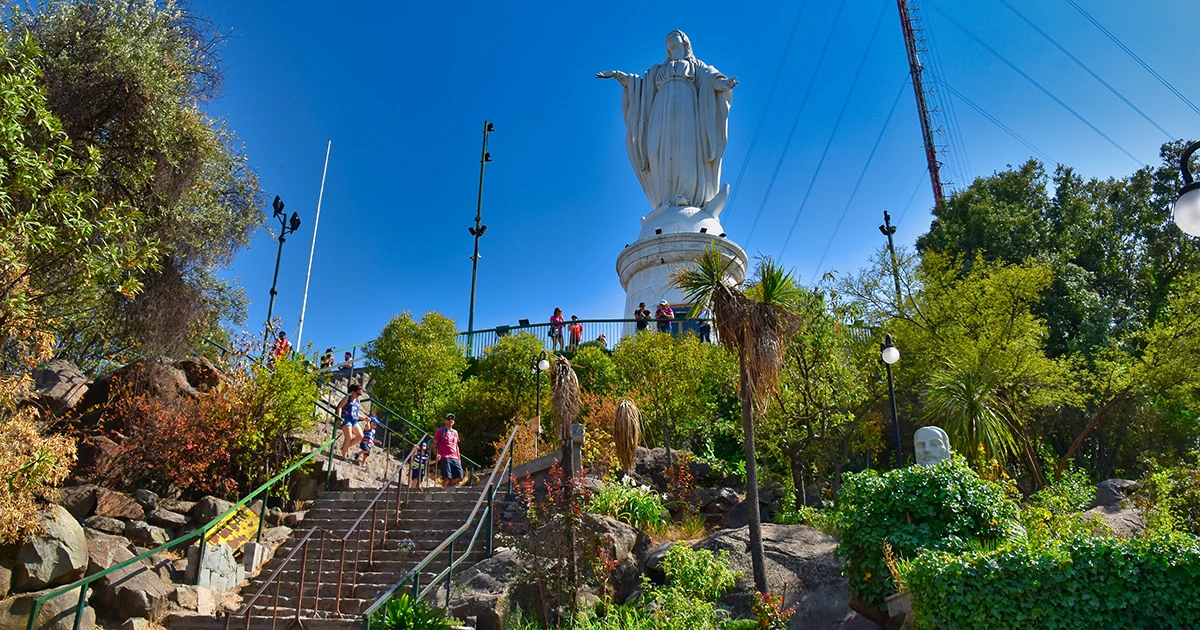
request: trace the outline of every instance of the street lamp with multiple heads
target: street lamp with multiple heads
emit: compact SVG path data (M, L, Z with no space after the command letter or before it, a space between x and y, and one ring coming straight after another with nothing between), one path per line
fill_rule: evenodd
M469 228L469 232L474 238L474 251L471 257L472 263L472 275L468 327L468 344L473 340L473 329L477 276L477 268L480 257L479 250L479 239L483 236L487 229L486 225L481 224L482 195L484 179L484 171L486 164L492 161L487 148L489 134L494 131L494 125L485 120L481 153L479 184L477 202L477 212L475 218L475 225Z
M542 428L540 410L541 412L540 393L540 374L545 371L549 370L550 366L547 353L544 349L533 362L532 369L535 375L537 381L536 388L536 425L534 437L535 443L535 458L538 456L539 440Z
M293 212L289 220L284 211L284 203L277 194L272 205L274 211L273 218L280 220L280 232L278 237L279 245L272 286L270 292L270 297L264 335L263 356L268 355L274 302L277 294L276 289L283 246L287 235L295 232L302 222L297 213Z
M892 336L886 333L881 349L881 358L886 367L892 418L895 432L895 442L897 467L903 467L904 461L897 410L892 369L892 365L898 362L900 358L900 352L893 344Z
M1184 186L1180 189L1179 196L1173 207L1173 219L1180 229L1191 236L1200 237L1200 182L1194 181L1190 168L1190 160L1193 154L1200 149L1200 142L1195 142L1185 148L1181 157L1180 167L1184 182Z

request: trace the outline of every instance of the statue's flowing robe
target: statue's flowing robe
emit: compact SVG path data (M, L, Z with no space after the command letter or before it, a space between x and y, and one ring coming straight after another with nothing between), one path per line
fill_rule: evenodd
M623 114L627 126L626 143L629 158L647 197L653 207L688 205L703 208L719 191L721 162L727 141L727 123L732 94L731 90L715 91L714 81L725 77L713 67L694 59L680 59L653 66L642 76L630 75L623 96Z

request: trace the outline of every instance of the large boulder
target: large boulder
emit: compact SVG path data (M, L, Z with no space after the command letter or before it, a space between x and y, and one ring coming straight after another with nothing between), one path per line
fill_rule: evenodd
M103 435L93 435L80 440L78 447L77 470L87 474L95 474L104 472L111 467L120 447L115 441Z
M39 533L21 544L18 548L12 586L15 591L32 591L70 583L82 577L87 566L87 544L83 528L66 509L58 505L52 505L39 513Z
M52 360L39 369L34 371L35 388L31 397L32 403L54 415L59 415L75 406L87 391L90 381L76 366L66 360Z
M95 606L107 617L111 617L119 623L134 617L158 619L165 613L170 589L160 576L142 562L136 562L111 573L92 583L96 594ZM112 545L104 550L103 555L97 555L99 564L110 563L107 569L133 559L134 555L128 548Z
M70 630L74 627L75 617L79 596L79 590L73 590L42 603L34 626L40 630ZM0 630L26 630L35 600L39 597L48 594L52 589L20 594L0 601ZM79 630L95 630L95 610L90 606L85 606L80 619ZM93 592L89 590L89 599L93 596Z
M206 524L231 509L235 504L210 496L205 496L197 502L192 508L190 513L194 521L198 524Z
M476 617L476 630L501 630L508 615L516 606L527 607L533 603L524 601L521 580L525 572L514 549L500 549L493 556L478 563L455 577L452 615L461 619Z
M65 508L72 516L81 521L91 515L96 505L96 495L97 485L81 485L64 487L60 489L56 502Z
M1128 507L1130 503L1129 498L1142 487L1139 482L1123 479L1109 479L1098 483L1096 490L1096 494L1088 509L1104 506L1109 507Z
M183 372L188 383L194 388L202 392L217 387L222 379L222 374L210 360L202 356L177 361L172 365Z
M610 576L609 585L613 590L613 601L623 601L639 584L641 571L650 550L651 540L646 533L612 517L586 513L583 517L583 543L578 550L583 563L596 556L598 551L602 551L606 557L617 561L617 565Z
M152 511L148 514L147 519L150 524L165 528L176 529L181 528L187 524L190 519L186 516L182 514L159 508Z
M126 525L123 520L102 516L91 516L83 521L83 525L92 530L111 535L120 536L124 534Z
M134 543L148 547L156 547L166 543L170 540L170 536L163 528L152 525L144 521L136 520L127 523L123 535Z
M245 568L235 559L233 550L226 544L219 545L207 545L203 558L199 558L199 545L193 545L188 550L185 581L190 584L196 584L217 591L229 591L235 589L245 577Z
M875 628L874 624L853 612L849 606L848 584L841 572L842 562L834 556L837 540L807 526L764 523L762 529L765 565L769 591L784 596L786 606L796 605L796 612L789 624L789 628L811 630L864 630ZM743 573L736 586L721 599L721 603L732 610L739 617L752 617L753 585L748 528L718 531L696 544L696 548L729 551L732 567Z
M1144 531L1146 524L1141 511L1136 508L1118 505L1099 506L1084 512L1082 516L1086 519L1099 518L1113 535L1123 538L1131 538L1139 535Z
M745 527L749 524L750 510L750 505L744 496L734 505L725 509L721 522L721 527L727 529L733 529ZM765 493L760 493L759 500L760 521L765 523L773 520L774 512L772 499L774 495L769 495Z
M96 490L96 506L94 511L95 515L121 519L140 520L144 519L145 512L141 505L133 498L125 494L102 487Z
M87 575L93 575L118 564L124 559L128 559L132 557L129 547L129 541L121 537L115 536L107 536L88 539L87 544L88 554Z

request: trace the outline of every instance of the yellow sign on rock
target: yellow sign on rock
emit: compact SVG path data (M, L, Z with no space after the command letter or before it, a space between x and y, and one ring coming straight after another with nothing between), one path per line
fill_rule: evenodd
M204 541L209 545L228 545L232 551L237 551L244 544L256 535L259 524L259 516L246 507L243 506L227 515L212 528Z

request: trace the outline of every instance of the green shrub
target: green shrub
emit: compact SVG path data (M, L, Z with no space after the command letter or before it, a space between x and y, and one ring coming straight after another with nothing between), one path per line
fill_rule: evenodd
M1084 471L1076 468L1066 470L1052 483L1030 497L1030 505L1046 508L1055 514L1062 514L1081 511L1086 509L1096 495L1096 488Z
M1200 470L1183 467L1176 467L1161 470L1151 475L1138 496L1146 509L1148 530L1160 532L1182 531L1200 536Z
M845 560L843 572L849 577L850 593L884 610L885 598L898 590L884 559L884 544L889 544L898 559L914 558L919 550L966 551L978 540L996 540L1006 538L1016 527L1017 505L1007 498L1003 487L979 478L959 456L933 467L913 466L880 473L870 470L848 476L841 491L835 521L842 538L836 553Z
M459 622L448 616L445 611L422 600L411 598L407 591L397 595L382 608L375 613L370 625L385 630L449 630Z
M996 551L955 554L943 552L924 553L900 569L907 588L912 597L915 620L919 628L987 629L1030 628L1065 630L1107 628L1200 628L1200 539L1184 534L1128 540L1080 537L1069 541L1049 541L1027 545L1009 544Z
M695 549L685 544L674 544L667 552L660 566L667 579L667 587L678 590L690 598L707 601L714 601L734 585L740 573L730 569L729 552L723 550L714 554L711 550Z
M579 615L571 626L572 630L694 630L680 626L662 626L660 620L651 612L643 611L632 606L608 606L598 605L594 611Z
M611 516L636 528L649 531L661 531L667 524L666 514L661 496L652 489L644 485L639 486L629 477L625 477L619 482L605 484L595 492L588 504L587 511L597 514Z
M800 524L808 526L834 537L839 537L834 511L826 509L819 509L808 506L803 506L794 510L783 510L775 514L774 519L777 524L790 525Z

